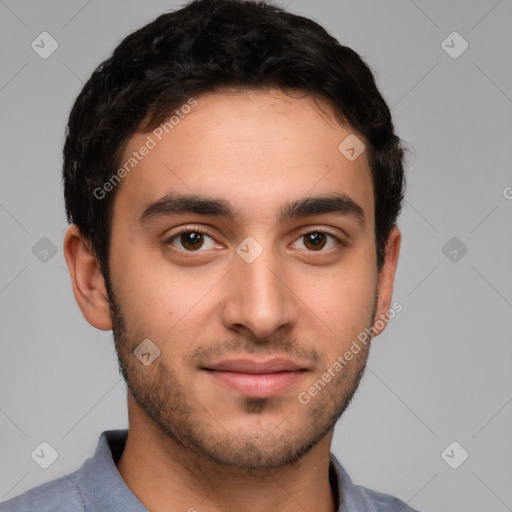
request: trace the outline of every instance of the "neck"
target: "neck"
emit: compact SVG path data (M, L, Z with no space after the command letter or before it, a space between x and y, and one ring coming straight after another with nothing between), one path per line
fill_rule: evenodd
M130 427L125 449L116 466L124 481L140 502L151 512L197 511L222 512L241 510L249 512L261 512L271 510L286 512L313 510L320 512L336 512L336 505L329 479L329 454L333 430L305 455L293 464L278 468L250 469L223 466L196 453L164 433L139 410L128 393L128 406Z

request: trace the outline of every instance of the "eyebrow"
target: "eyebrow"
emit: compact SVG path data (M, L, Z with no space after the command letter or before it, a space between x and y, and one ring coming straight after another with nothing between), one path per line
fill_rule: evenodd
M178 214L193 213L201 215L224 217L234 221L237 216L230 205L226 200L216 198L201 196L193 194L180 194L170 193L148 205L139 218L138 222L143 225L160 218Z
M345 194L338 193L315 197L307 197L286 203L281 210L278 218L278 222L284 222L300 218L325 214L333 214L352 217L358 221L363 227L365 223L365 216L363 208L351 198Z
M230 203L223 199L192 194L182 194L170 193L148 205L138 219L138 224L145 225L157 219L179 214L194 213L200 215L222 217L233 221L240 217L240 212L234 210ZM278 213L277 222L281 223L305 217L326 214L354 217L363 227L365 223L365 216L363 208L347 195L338 193L312 197L307 197L285 203Z

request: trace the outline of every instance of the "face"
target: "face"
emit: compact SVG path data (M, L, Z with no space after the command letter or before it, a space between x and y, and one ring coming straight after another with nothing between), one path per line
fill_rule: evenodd
M111 306L112 326L121 368L140 413L150 418L165 434L198 455L224 465L250 469L277 467L295 461L326 437L352 397L364 369L369 347L365 345L337 372L332 367L387 304L376 301L380 291L376 260L373 187L366 152L351 162L337 148L354 131L337 123L329 107L309 97L291 98L275 90L254 92L209 94L195 98L198 104L167 133L137 134L129 141L123 160L127 160L151 139L156 143L119 184L113 207L110 272L114 301ZM321 386L318 382L330 367L332 378ZM315 392L307 393L317 383Z

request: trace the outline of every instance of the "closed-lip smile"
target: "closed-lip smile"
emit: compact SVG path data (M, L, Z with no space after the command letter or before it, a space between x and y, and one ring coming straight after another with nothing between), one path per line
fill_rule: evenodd
M244 359L233 359L205 365L202 369L207 371L214 379L224 386L230 388L247 397L269 397L277 394L296 383L308 369L288 359L276 358L266 360Z

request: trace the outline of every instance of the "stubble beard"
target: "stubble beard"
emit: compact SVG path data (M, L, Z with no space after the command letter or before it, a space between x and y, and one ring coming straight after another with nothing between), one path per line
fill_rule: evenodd
M135 332L128 332L126 320L112 290L109 291L110 309L114 339L120 372L126 383L129 391L140 408L169 442L177 444L199 460L205 460L226 470L255 474L295 464L329 433L350 403L364 374L370 345L366 344L348 365L306 405L300 404L297 398L297 409L302 416L299 425L289 425L284 414L281 422L276 426L265 428L258 426L258 420L264 418L266 411L275 410L273 398L240 397L240 414L252 417L251 425L234 431L225 429L220 418L215 418L215 405L208 408L197 400L189 389L182 383L173 369L163 363L161 358L148 367L143 366L133 353L134 349L144 339ZM373 325L377 301L375 296L369 327Z

